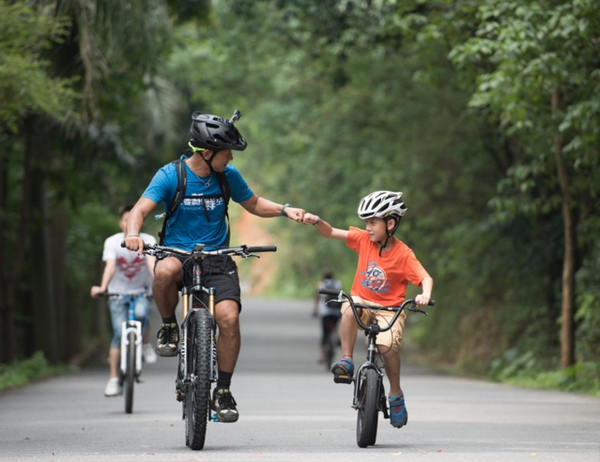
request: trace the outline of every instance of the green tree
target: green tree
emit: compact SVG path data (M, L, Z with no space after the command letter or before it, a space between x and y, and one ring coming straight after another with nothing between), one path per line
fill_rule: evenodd
M34 116L42 114L51 119L65 120L67 112L73 108L75 98L70 79L53 78L48 60L44 59L44 52L54 44L59 43L66 34L68 23L61 19L56 20L49 15L39 15L24 2L11 3L0 0L0 98L2 102L0 109L0 141L3 147L0 152L0 230L0 307L0 334L2 338L2 350L8 359L17 359L17 341L15 325L15 316L18 285L23 276L27 242L25 238L30 232L33 200L31 190L34 179L34 168L31 156L23 155L23 149L31 144L33 136L29 128Z
M478 25L474 37L456 46L451 55L455 63L462 69L475 63L477 88L469 104L482 113L496 117L505 136L518 146L518 157L509 169L495 203L505 216L523 214L535 217L550 213L561 213L563 222L563 265L561 283L561 366L568 367L575 363L575 274L581 263L581 256L588 246L578 238L579 231L597 208L600 183L598 150L600 146L600 78L598 57L600 53L600 19L597 14L598 2L589 0L571 2L531 2L501 1L485 2L477 12Z
M91 326L92 333L98 326L81 307L89 304L88 286L95 274L103 238L112 228L107 224L120 203L135 199L152 171L159 147L169 143L178 117L177 99L172 85L161 77L162 66L172 44L171 35L176 20L207 20L209 1L118 1L41 0L30 3L29 17L21 15L11 22L7 16L5 31L18 30L2 37L10 47L15 47L27 37L33 42L21 53L26 62L29 53L41 49L30 61L45 70L47 78L41 83L17 73L1 84L15 95L31 90L33 82L38 85L32 93L47 105L33 111L29 96L21 99L21 112L5 110L18 132L1 140L12 149L13 159L24 159L25 169L15 168L8 178L23 189L4 187L13 193L2 217L11 218L14 211L32 212L29 229L4 228L6 239L22 246L24 271L13 307L9 310L13 318L2 327L19 338L33 338L34 342L20 342L10 350L10 357L32 354L32 349L42 348L51 361L65 360L81 348L87 330L78 327ZM33 20L44 21L49 31L61 30L61 41L42 42L43 31ZM70 110L63 119L58 119L59 107L48 113L53 100L40 99L47 93ZM9 268L17 268L19 261L7 254ZM72 91L67 95L57 83L61 82ZM76 94L76 105L65 97Z

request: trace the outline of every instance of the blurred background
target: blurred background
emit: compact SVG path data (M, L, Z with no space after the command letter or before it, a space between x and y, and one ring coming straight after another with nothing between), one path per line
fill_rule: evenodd
M33 369L85 363L91 351L108 346L110 325L104 302L90 299L89 288L101 280L103 239L119 231L117 211L122 203L136 201L158 168L179 157L187 145L191 113L196 110L229 117L236 107L244 115L237 124L250 146L233 160L255 192L280 203L290 203L322 216L336 227L363 226L355 213L360 198L379 189L403 191L408 211L396 235L413 249L434 280L437 305L427 318L413 319L408 340L422 362L466 374L573 390L600 390L600 59L600 2L596 0L361 0L51 0L0 1L0 365L0 378L11 365L33 360ZM256 296L310 298L324 267L331 267L349 290L357 257L340 242L321 239L313 228L282 219L256 220L234 205L229 208L235 228L231 244L277 244L278 253L240 264L245 292ZM149 218L144 231L156 234L162 223Z

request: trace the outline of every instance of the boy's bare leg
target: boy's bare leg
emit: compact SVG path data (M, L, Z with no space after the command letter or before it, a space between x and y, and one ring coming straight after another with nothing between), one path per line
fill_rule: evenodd
M387 349L386 353L382 355L386 374L390 383L390 395L397 396L401 394L402 390L400 386L400 381L401 359L399 353L392 350L385 346L378 346L380 351L384 351Z
M351 309L347 309L342 315L341 320L340 332L341 338L341 347L343 356L353 357L353 352L358 333L358 325Z

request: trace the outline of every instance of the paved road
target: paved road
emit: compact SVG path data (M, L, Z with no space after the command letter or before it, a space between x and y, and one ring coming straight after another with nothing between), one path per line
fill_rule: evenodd
M43 381L19 390L0 393L0 461L80 462L85 461L303 461L351 461L454 462L462 461L507 462L600 462L600 400L584 396L523 389L441 375L413 367L405 367L403 379L410 417L408 426L398 431L381 418L376 447L358 449L355 440L355 412L350 407L350 386L334 384L322 366L316 365L317 323L310 316L310 301L246 300L242 320L243 350L234 379L233 391L242 417L237 424L209 424L206 447L203 451L189 451L184 444L184 427L180 417L181 407L173 395L176 359L160 358L157 364L147 366L144 371L145 383L137 386L133 415L124 415L122 398L105 399L102 394L106 379L106 369L88 371Z

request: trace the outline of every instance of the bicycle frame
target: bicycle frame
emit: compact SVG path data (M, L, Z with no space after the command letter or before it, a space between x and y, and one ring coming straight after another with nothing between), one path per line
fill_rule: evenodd
M379 387L380 387L385 395L383 383L383 372L378 360L378 354L376 343L377 334L372 330L365 331L368 338L367 349L367 356L366 360L356 371L354 379L354 387L353 408L358 409L360 399L361 381L364 376L363 372L367 369L371 369L375 370L377 374ZM387 406L380 409L383 413L385 418L388 418ZM378 326L377 322L374 318L371 326L377 329L373 324ZM393 321L389 326L393 325Z

